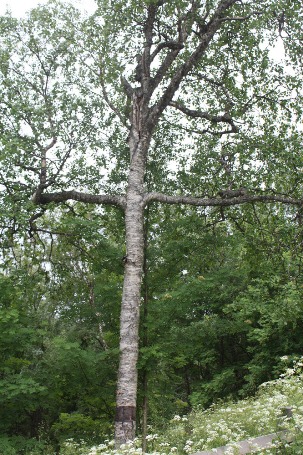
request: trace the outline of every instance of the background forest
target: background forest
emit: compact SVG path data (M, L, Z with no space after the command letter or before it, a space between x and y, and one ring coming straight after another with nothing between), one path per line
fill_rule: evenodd
M285 369L285 354L290 362L302 353L302 232L299 218L285 209L279 211L274 205L230 210L229 217L233 222L222 221L220 212L215 210L206 217L201 210L165 207L156 211L152 206L146 214L149 234L146 239L146 260L143 290L140 343L138 421L142 432L144 409L148 407L148 423L157 431L176 414L184 415L197 405L205 407L219 400L241 398L254 394L260 384L279 376ZM7 239L1 245L7 259L1 275L0 341L1 345L1 432L5 441L9 437L16 447L30 444L28 438L47 440L56 445L69 438L99 443L111 434L115 407L114 398L118 352L119 303L123 271L123 228L120 211L109 209L104 213L102 227L98 214L75 204L72 217L64 208L51 223L52 236L42 230L39 242L32 240L12 247Z

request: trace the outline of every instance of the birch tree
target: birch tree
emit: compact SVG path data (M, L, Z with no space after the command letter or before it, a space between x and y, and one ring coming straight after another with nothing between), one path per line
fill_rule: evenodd
M32 11L26 20L16 21L9 16L1 17L1 149L2 209L9 221L2 222L3 236L9 239L26 223L33 236L46 211L56 211L55 204L67 204L72 211L73 201L99 206L100 217L106 205L114 206L123 213L125 224L124 280L120 324L120 356L116 403L116 439L118 445L134 437L136 428L138 333L144 254L144 212L150 203L181 204L199 208L200 215L206 216L215 208L223 219L227 208L248 204L267 203L287 207L290 213L301 212L302 161L300 150L300 132L297 126L301 118L301 6L299 0L244 0L99 0L96 14L83 18L76 9L55 1ZM278 61L272 51L277 44L287 63Z

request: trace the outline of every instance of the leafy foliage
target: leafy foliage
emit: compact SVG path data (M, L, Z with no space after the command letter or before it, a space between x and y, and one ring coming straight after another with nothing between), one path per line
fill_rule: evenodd
M197 409L187 416L175 415L165 431L161 434L149 433L148 438L148 455L154 455L177 454L181 455L203 450L209 450L227 444L229 454L238 454L238 442L245 439L250 439L261 434L269 434L280 431L281 426L289 431L289 436L295 440L291 445L277 437L272 448L261 451L262 454L273 453L299 453L297 450L302 440L302 418L302 359L298 359L292 364L293 368L289 368L277 380L262 384L256 396L252 398L235 402L219 403L206 410ZM69 450L74 449L76 454L91 455L111 455L129 453L138 454L142 453L139 439L121 447L118 453L113 447L113 441L98 446L90 447L75 443L71 440L67 442L63 454L70 454ZM282 417L281 413L283 408L291 406L293 413L293 417ZM285 355L281 360L285 364L291 361Z

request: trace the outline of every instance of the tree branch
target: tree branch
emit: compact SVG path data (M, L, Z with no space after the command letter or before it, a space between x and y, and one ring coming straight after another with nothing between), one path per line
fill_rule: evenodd
M183 49L188 37L187 29L187 20L191 18L197 11L197 6L193 1L191 9L182 15L178 20L178 40L175 41L166 39L166 41L159 44L153 53L151 57L151 62L155 57L162 49L169 48L170 50L165 57L161 65L153 79L151 84L152 92L160 84L169 69L175 60L181 50Z
M119 119L123 125L129 129L130 129L129 125L127 123L127 119L123 116L119 110L110 100L109 95L106 89L103 77L103 74L101 66L102 62L100 62L99 71L99 80L101 87L103 96L105 101L109 107L115 114Z
M17 166L26 171L30 171L38 175L40 175L40 169L36 168L32 166L27 166L23 164L19 161L18 161L14 164Z
M168 41L160 43L158 45L151 55L151 61L155 60L154 59L161 50L167 48L173 50L180 50L184 48L184 45L179 43L179 42L171 40L172 41Z
M203 80L216 87L222 88L221 89L225 96L228 107L231 108L233 105L234 107L234 102L231 97L222 80L220 81L218 81L209 77L209 76L199 73L196 76ZM224 74L222 77L223 80L224 76ZM225 73L226 75L226 70Z
M200 135L209 134L213 136L221 136L238 132L238 128L237 130L230 129L224 130L219 130L217 131L210 128L206 128L202 129L192 128L181 126L180 125L180 129L187 132L191 134L195 134ZM168 124L170 124L172 127L176 125L173 125L170 121L166 120Z
M70 156L74 146L74 144L70 143L68 150L65 153L59 166L56 165L57 170L49 179L49 183L43 186L46 188L52 184L56 182L57 178L63 169L66 163Z
M37 227L35 221L44 215L46 208L42 207L41 211L37 213L32 215L29 220L29 227L30 225L29 232L29 236L31 237L33 236L33 232L37 230Z
M244 21L254 16L260 16L262 13L259 11L254 11L249 14L245 16L241 16L227 17L222 18L222 22L231 21Z
M58 137L54 136L48 146L41 150L41 161L40 180L40 184L45 188L47 184L47 152L53 148L56 144L57 142L57 138ZM52 121L51 124L52 126Z
M144 50L139 63L138 63L141 67L142 78L140 82L142 83L143 91L146 93L148 93L150 86L150 68L152 59L151 54L151 49L153 42L153 33L157 10L158 10L159 6L151 3L148 7L148 13L146 21L144 25L144 33L145 39Z
M223 115L217 116L213 116L206 112L201 111L197 110L192 110L187 108L179 103L171 101L169 105L179 110L188 116L192 118L201 118L207 120L208 120L213 123L221 123L219 122L228 123L231 127L231 132L235 133L238 132L238 128L234 123L229 113L225 112Z
M121 76L121 81L124 91L127 96L127 97L131 99L133 95L134 91L131 85L124 76Z
M155 192L146 194L144 200L146 205L152 202L157 202L169 204L183 204L204 207L216 206L221 207L225 207L238 205L247 203L258 202L268 203L277 202L294 205L303 206L303 199L295 199L281 195L255 195L243 194L243 191L238 191L236 197L230 196L204 198L189 196L173 196Z
M32 200L35 204L40 205L38 204L44 205L53 202L59 203L64 202L68 200L72 200L85 203L112 205L118 206L123 209L125 209L126 204L124 196L112 195L96 195L80 192L74 190L58 192L54 193L43 193L39 187L32 197Z
M150 117L150 126L154 127L165 108L169 105L181 82L188 73L193 69L207 49L210 42L222 23L224 12L228 10L228 9L239 0L221 0L221 1L211 19L205 26L204 30L200 37L200 41L196 49L191 54L186 61L177 68L169 84L157 104L153 106Z
M163 79L168 70L172 64L174 62L180 51L185 46L181 43L179 43L179 46L174 46L174 48L170 47L171 51L166 55L162 64L158 70L156 74L152 80L152 90L154 91L155 89L160 83ZM163 48L165 47L164 45Z

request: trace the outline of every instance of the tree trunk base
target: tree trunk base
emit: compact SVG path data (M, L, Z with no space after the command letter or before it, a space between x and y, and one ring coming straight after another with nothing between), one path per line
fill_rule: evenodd
M116 448L119 448L121 445L133 440L135 437L136 428L136 424L135 421L130 421L128 422L115 422L115 442Z

